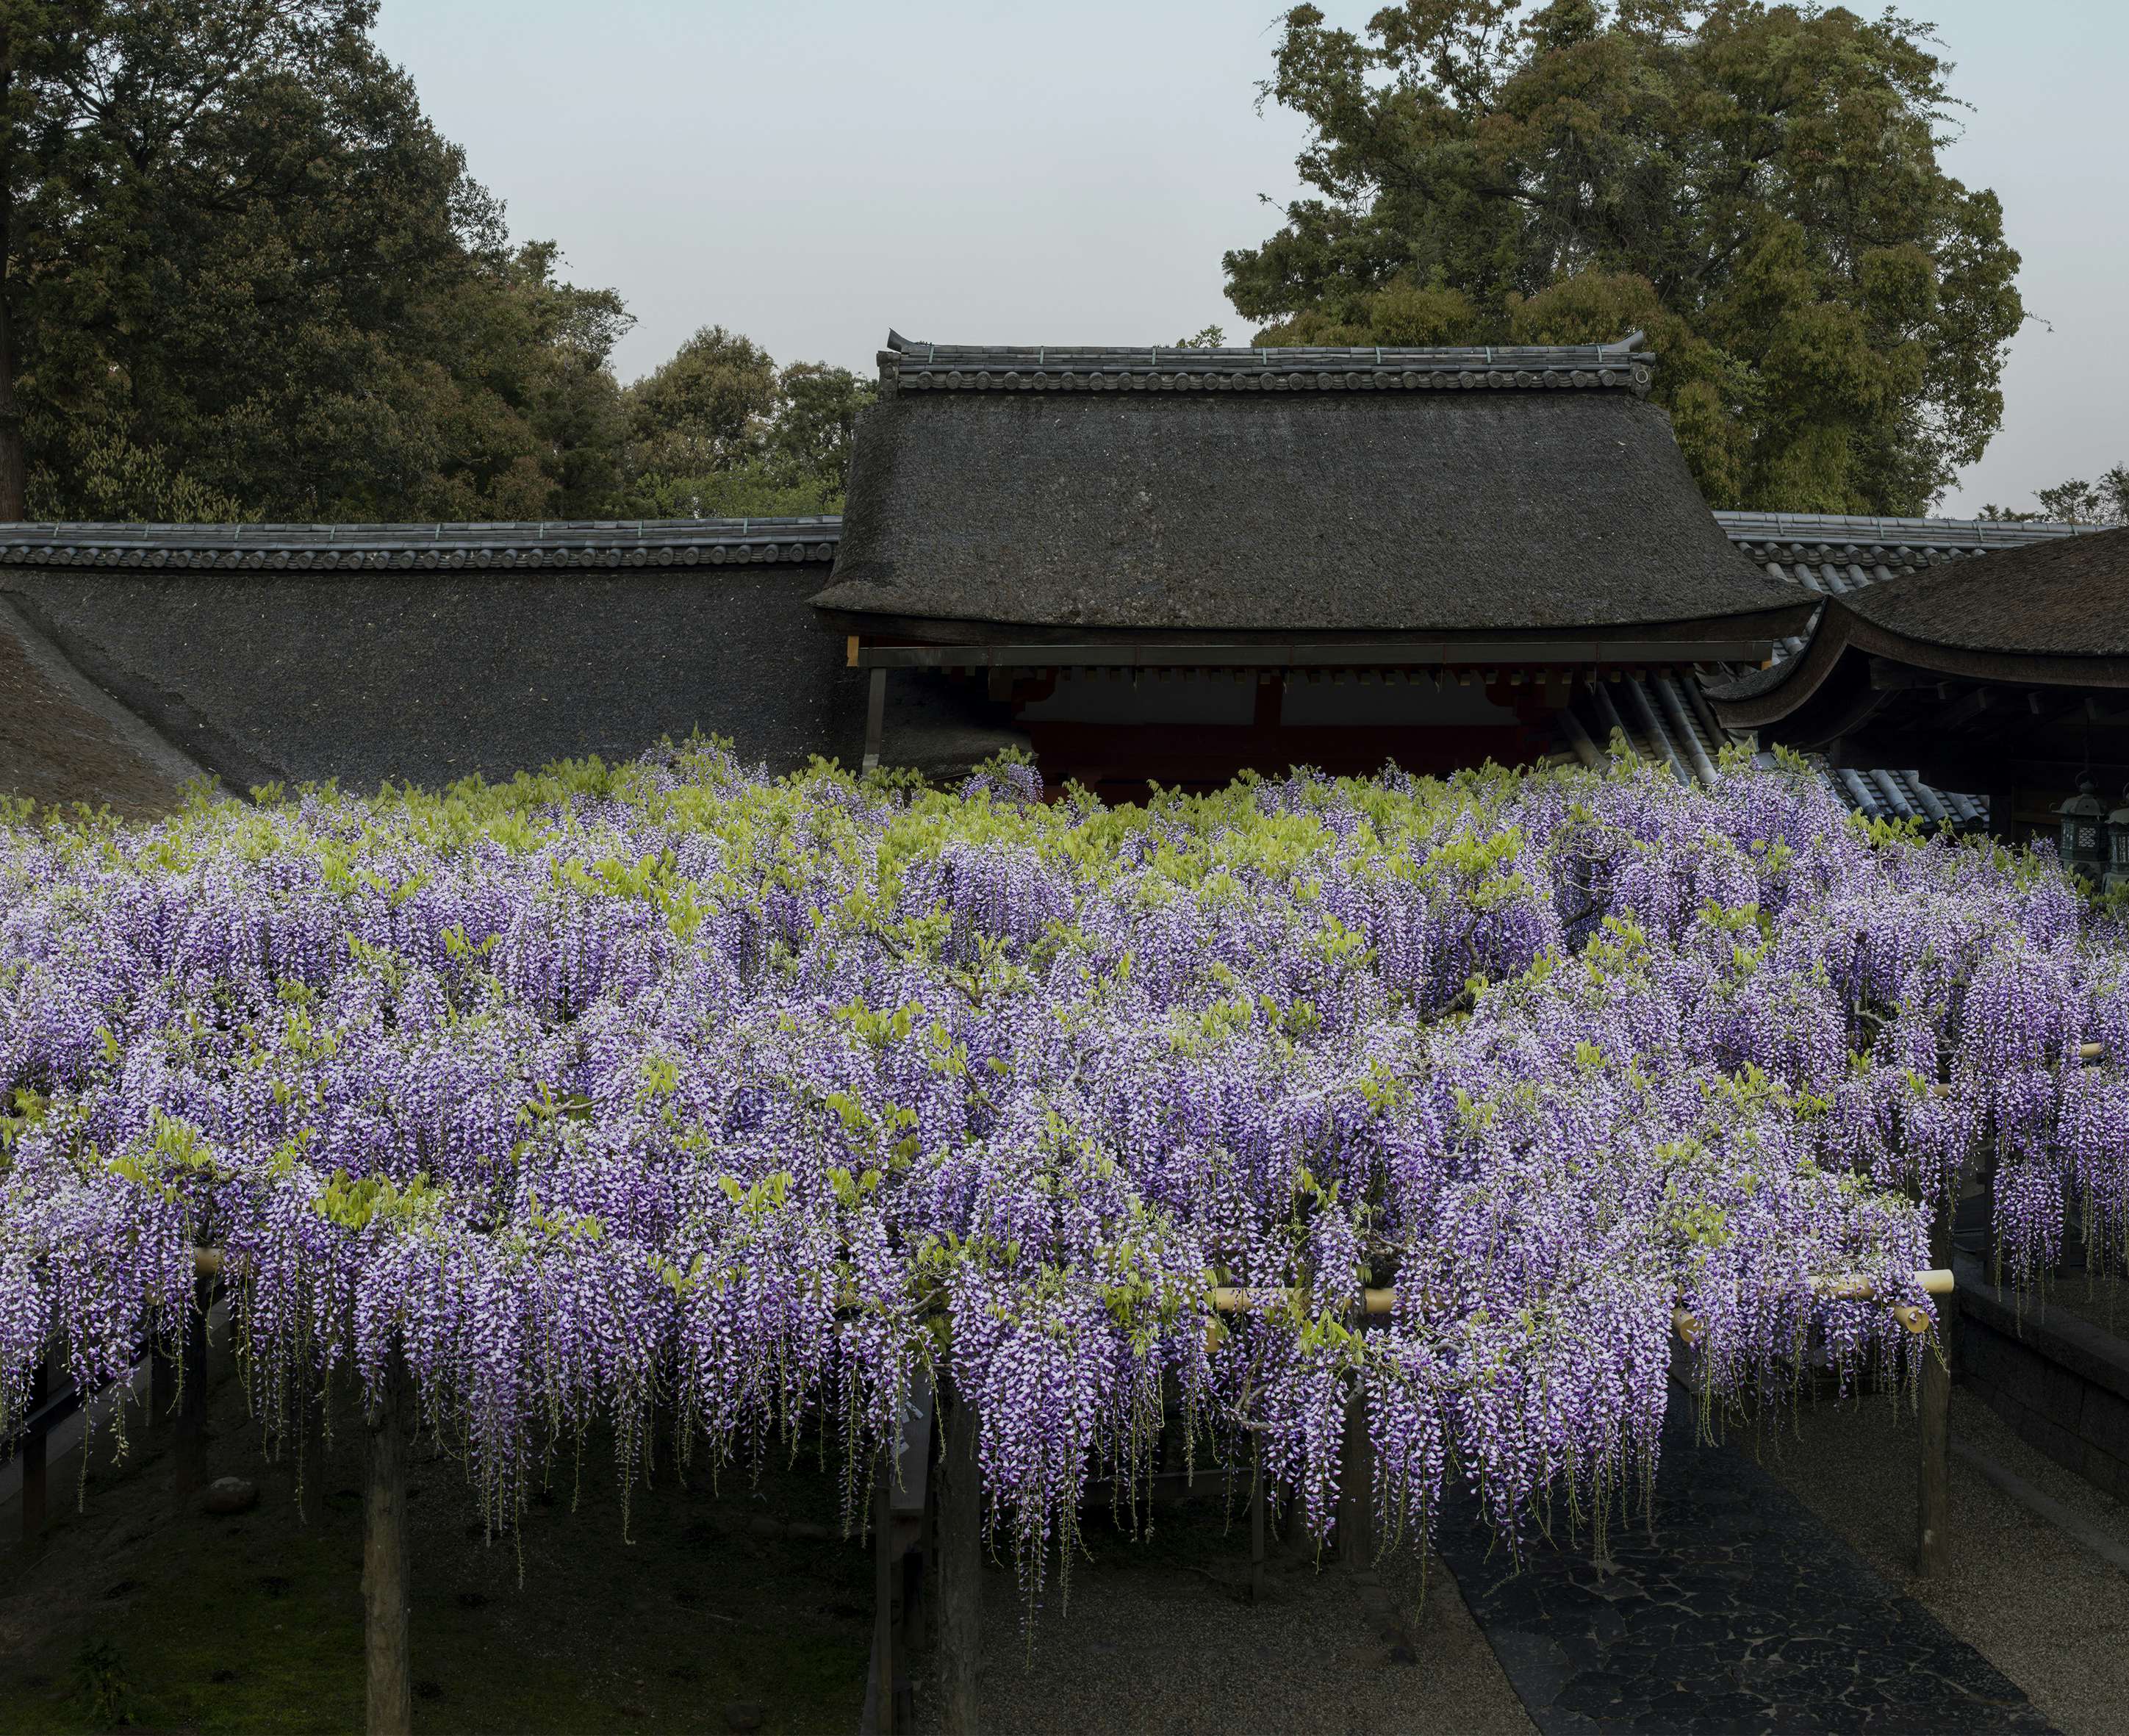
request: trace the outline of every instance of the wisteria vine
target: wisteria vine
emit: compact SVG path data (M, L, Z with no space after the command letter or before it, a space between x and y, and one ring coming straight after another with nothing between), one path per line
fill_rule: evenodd
M426 1426L463 1452L487 1514L507 1524L558 1451L609 1423L632 1478L662 1438L719 1464L822 1433L869 1464L920 1369L975 1405L986 1499L1033 1582L1071 1538L1091 1478L1133 1484L1173 1419L1231 1457L1251 1441L1317 1535L1330 1531L1348 1403L1364 1404L1381 1509L1421 1537L1455 1477L1512 1538L1556 1500L1582 1514L1652 1473L1677 1305L1693 1311L1716 1395L1763 1398L1826 1356L1850 1378L1908 1376L1928 1347L1893 1320L1929 1259L1927 1224L1969 1176L1993 1172L2001 1257L2024 1281L2055 1260L2071 1201L2103 1259L2129 1251L2129 1133L2118 1067L2078 1068L2081 1041L2129 1056L2128 947L2049 858L1855 822L1810 775L1731 764L1710 792L1628 769L1329 781L1303 775L1117 808L1000 762L954 794L825 769L772 781L699 741L619 767L567 764L502 786L195 803L154 827L15 816L0 848L0 1435L21 1417L31 1366L48 1347L87 1385L116 1377L143 1327L173 1334L191 1295L194 1247L225 1251L254 1402L284 1419L336 1376L374 1383L403 1353ZM1284 1292L1253 1313L1216 1314L1217 1285ZM1355 1323L1363 1286L1395 1289L1387 1322ZM1872 1300L1815 1295L1824 1276L1869 1279Z

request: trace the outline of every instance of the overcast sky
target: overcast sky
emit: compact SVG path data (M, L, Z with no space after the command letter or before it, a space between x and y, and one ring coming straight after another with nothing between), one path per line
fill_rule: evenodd
M1241 343L1250 331L1222 297L1222 250L1263 240L1296 184L1292 163L1303 132L1291 115L1254 105L1275 40L1275 9L1260 0L1084 0L1076 5L903 0L383 0L379 40L414 75L431 117L468 150L474 174L507 201L514 234L560 241L574 281L618 289L639 322L616 357L624 379L647 371L702 324L745 331L781 360L822 359L869 372L889 323L909 336L955 342L1165 342L1214 322ZM2121 0L1917 0L1906 10L1936 19L1959 95L1975 107L1947 160L1951 174L2002 194L2031 320L2012 346L2003 432L1937 511L1968 513L1989 500L2025 507L2035 489L2129 460L2129 346L2121 331L2128 277L2129 4ZM1358 26L1379 1L1319 0L1331 18Z

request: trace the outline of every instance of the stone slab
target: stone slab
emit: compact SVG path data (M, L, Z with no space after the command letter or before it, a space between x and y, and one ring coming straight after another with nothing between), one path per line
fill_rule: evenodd
M1443 1516L1439 1549L1530 1716L1546 1736L1614 1736L1614 1733L1818 1732L1857 1736L2043 1736L2053 1729L2017 1686L1912 1600L1893 1591L1742 1449L1697 1443L1689 1405L1680 1400L1666 1428L1651 1528L1638 1517L1612 1527L1608 1567L1596 1564L1588 1543L1531 1544L1520 1572L1512 1571L1468 1499L1452 1503Z

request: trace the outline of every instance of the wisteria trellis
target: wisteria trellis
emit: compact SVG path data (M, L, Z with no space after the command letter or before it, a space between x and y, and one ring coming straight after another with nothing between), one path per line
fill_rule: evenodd
M1095 1476L1133 1477L1174 1407L1230 1448L1251 1432L1313 1529L1329 1527L1348 1395L1361 1394L1387 1514L1423 1531L1447 1477L1467 1478L1504 1531L1560 1495L1585 1512L1654 1462L1675 1304L1693 1310L1718 1393L1778 1390L1817 1347L1855 1376L1909 1373L1927 1348L1891 1318L1927 1260L1927 1219L1964 1166L1995 1162L2001 1252L2017 1276L2054 1260L2069 1199L2108 1259L2129 1248L2129 1133L2117 1069L2074 1066L2080 1040L2129 1054L2124 938L2041 856L1859 828L1810 777L1733 766L1706 793L1631 771L1245 782L1217 795L1111 809L1076 792L1046 804L1031 767L998 764L955 795L824 770L773 782L698 742L620 768L567 765L502 787L209 803L144 830L17 818L0 841L0 1433L47 1341L87 1382L116 1375L143 1324L174 1330L199 1243L228 1252L255 1403L281 1418L336 1371L373 1381L402 1343L426 1424L462 1447L489 1516L507 1524L555 1450L607 1419L632 1476L665 1438L722 1461L824 1428L862 1466L920 1364L976 1400L988 1499L1035 1576ZM1215 1284L1290 1288L1290 1304L1219 1319ZM1351 1328L1362 1285L1396 1287L1387 1330ZM1873 1301L1815 1299L1811 1278L1874 1279Z

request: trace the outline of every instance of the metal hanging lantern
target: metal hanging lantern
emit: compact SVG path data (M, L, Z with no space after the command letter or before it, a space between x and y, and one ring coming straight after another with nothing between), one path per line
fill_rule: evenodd
M2089 777L2079 780L2079 794L2065 801L2056 811L2060 818L2059 852L2063 866L2092 874L2098 874L2108 859L2106 810L2093 793L2093 782Z
M2129 788L2124 788L2124 806L2117 807L2108 815L2105 829L2108 850L2108 865L2102 883L2103 890L2111 892L2129 883Z

